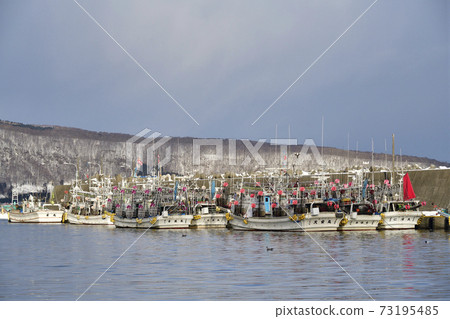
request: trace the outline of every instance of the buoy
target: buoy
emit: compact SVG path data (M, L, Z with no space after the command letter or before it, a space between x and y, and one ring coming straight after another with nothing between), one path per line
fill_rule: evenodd
M346 225L348 221L347 218L344 217L340 222L340 226L345 226Z

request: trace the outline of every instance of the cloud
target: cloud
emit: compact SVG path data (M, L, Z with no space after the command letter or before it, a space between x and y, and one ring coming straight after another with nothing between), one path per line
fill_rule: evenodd
M427 123L421 122L413 113L424 115L425 106L431 114L448 114L448 94L444 84L448 83L448 76L444 70L448 65L448 36L446 32L445 1L434 1L429 6L420 1L398 2L379 2L254 126L249 125L373 2L369 1L171 1L79 1L200 123L199 128L72 1L48 1L8 4L2 16L2 29L7 31L0 32L0 58L6 63L0 64L0 109L4 118L33 123L59 124L97 130L134 133L142 128L151 126L167 135L214 137L247 137L256 139L273 136L275 124L279 125L280 134L286 134L288 124L297 138L312 137L320 140L320 123L322 114L326 119L326 145L346 147L346 132L359 139L360 148L369 149L371 136L384 143L384 138L395 131L399 135L406 134L404 153L424 155L450 161L449 153L434 145L415 145L413 139L436 138L436 143L444 143L444 117L427 115Z

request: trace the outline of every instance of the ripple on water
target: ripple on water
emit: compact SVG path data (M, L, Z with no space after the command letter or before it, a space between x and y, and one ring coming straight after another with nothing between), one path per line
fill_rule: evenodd
M328 233L286 233L239 232L224 229L183 231L169 230L152 230L143 234L143 230L117 229L109 227L47 227L43 225L27 225L0 223L0 231L6 245L0 246L0 300L75 300L141 235L139 239L81 299L88 300L368 300L369 296L349 276L346 271L375 299L386 300L445 300L450 298L450 280L447 274L450 268L449 251L449 235L445 232L404 231ZM267 246L272 247L274 251L266 251ZM425 240L433 242L426 245ZM331 255L335 262L323 250Z

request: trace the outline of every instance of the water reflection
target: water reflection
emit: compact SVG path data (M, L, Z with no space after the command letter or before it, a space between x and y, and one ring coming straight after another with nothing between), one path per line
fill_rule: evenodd
M312 239L307 234L290 233L241 232L222 229L218 230L150 230L83 296L82 300L333 300L368 300L369 298L355 283L314 241L318 243L376 299L385 300L447 300L450 296L448 270L450 266L448 233L439 231L432 232L424 231L347 232L311 233ZM0 300L75 300L144 230L137 230L65 225L54 227L0 223L0 229L5 245L0 246ZM267 251L266 247L271 247L274 251Z

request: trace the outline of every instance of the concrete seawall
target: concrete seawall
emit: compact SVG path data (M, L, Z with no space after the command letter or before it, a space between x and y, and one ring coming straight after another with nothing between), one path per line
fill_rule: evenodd
M433 205L436 205L441 208L450 208L450 169L428 169L426 170L422 170L404 171L404 173L408 172L417 198L418 200L427 202L426 206L420 209L429 211L433 209ZM387 172L374 172L374 183L378 185L383 183L384 179L391 179L391 174ZM336 174L330 174L332 180L337 178L341 179L341 182L347 182L344 175ZM369 173L367 178L371 179L371 173ZM305 181L308 179L303 179L301 180Z
M439 216L431 216L429 217L423 217L420 219L420 223L415 227L418 229L428 229L432 230L437 229L443 229L447 231L450 229L449 217Z
M408 172L417 198L421 200L427 201L426 210L431 210L433 204L443 208L450 208L450 169L436 169L434 170L430 170L412 171Z

